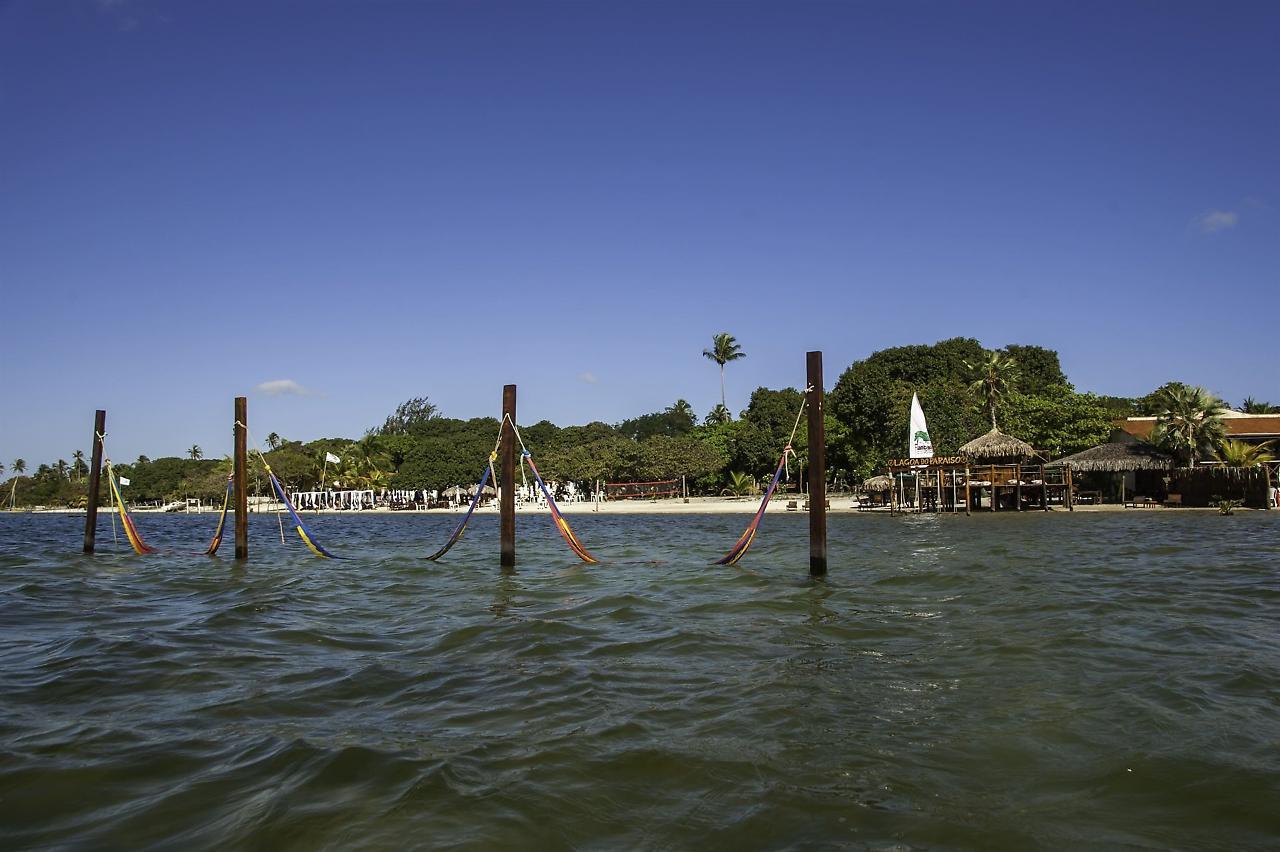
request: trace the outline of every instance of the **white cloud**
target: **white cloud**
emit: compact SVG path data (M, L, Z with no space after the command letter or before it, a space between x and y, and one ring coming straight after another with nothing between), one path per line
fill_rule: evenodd
M293 395L300 396L313 396L313 391L290 379L279 379L264 382L253 387L254 392L262 395L271 396Z
M597 376L592 371L585 371L579 374L578 379L582 382L589 384L598 384L599 380Z
M1196 221L1202 233L1212 233L1234 227L1238 223L1239 215L1233 211L1223 211L1214 209L1206 212Z

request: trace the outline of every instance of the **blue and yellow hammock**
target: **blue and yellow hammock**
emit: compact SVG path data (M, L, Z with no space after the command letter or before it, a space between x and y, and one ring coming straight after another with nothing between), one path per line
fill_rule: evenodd
M430 556L426 557L428 561L436 561L445 555L461 538L481 498L483 491L493 472L493 462L496 457L496 453L491 456L477 487L476 491L466 512L443 547Z
M329 552L319 543L300 517L269 465L263 458L263 463L273 488L277 495L289 514L301 539L308 548L316 555L323 558L335 559L340 558Z

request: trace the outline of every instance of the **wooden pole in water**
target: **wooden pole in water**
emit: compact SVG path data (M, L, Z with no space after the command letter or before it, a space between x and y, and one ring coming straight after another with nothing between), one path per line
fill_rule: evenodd
M807 430L809 459L808 478L809 482L810 576L824 576L827 572L827 519L826 515L824 399L822 361L822 351L807 352L808 414Z
M234 558L238 560L248 559L247 452L247 397L236 397L234 403L234 508L235 512L234 531Z
M965 484L965 512L966 516L971 516L971 487L970 483L971 475L969 466L966 463L965 472L966 479Z
M514 429L516 414L517 386L513 384L504 386L502 402L503 420L501 430L500 460L502 481L500 495L500 564L502 568L513 568L515 564L515 501L516 443Z
M103 449L103 437L105 433L106 410L97 410L95 414L94 430L91 447L92 460L89 475L83 553L93 554L95 549L97 516Z

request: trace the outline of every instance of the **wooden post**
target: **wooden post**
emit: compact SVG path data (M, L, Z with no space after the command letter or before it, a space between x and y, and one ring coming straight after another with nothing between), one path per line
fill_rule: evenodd
M247 397L236 397L234 403L234 507L235 511L234 534L234 559L243 560L248 558L247 449Z
M991 464L989 476L991 492L991 504L990 511L994 512L997 511L997 490L995 470L995 466Z
M1264 472L1264 481L1266 492L1264 498L1264 510L1271 510L1272 487L1270 466L1266 463L1262 465Z
M966 463L965 472L966 479L965 486L965 512L966 516L971 516L971 487L970 483L971 479L971 474L969 466Z
M810 510L809 515L810 539L810 576L824 576L827 572L827 519L826 515L824 397L822 351L807 352L808 414L808 442L809 462L808 477Z
M1067 505L1068 511L1074 511L1073 478L1072 470L1069 465L1065 467L1064 497Z
M502 403L503 420L501 430L500 460L502 481L500 495L500 566L505 569L515 568L515 508L516 442L514 428L516 417L517 386L513 384L504 385Z
M1048 493L1047 472L1044 465L1040 465L1040 476L1042 487L1041 502L1043 511L1049 511L1048 500Z
M943 490L942 479L943 473L940 468L936 471L935 488L935 514L940 514L941 510L943 495Z
M89 473L85 528L83 546L83 553L93 554L95 549L96 530L101 469L103 452L103 438L105 434L106 410L96 410L91 453L92 459Z
M1015 467L1015 476L1016 480L1015 493L1015 498L1017 505L1017 511L1023 511L1022 502L1022 467L1020 461Z

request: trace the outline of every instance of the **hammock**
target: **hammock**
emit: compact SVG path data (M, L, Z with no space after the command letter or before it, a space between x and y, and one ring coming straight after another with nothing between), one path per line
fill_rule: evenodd
M443 547L433 554L425 558L434 562L442 557L460 540L471 517L478 504L484 489L493 471L493 462L494 456L492 454L476 489L476 493L463 517Z
M222 541L225 523L232 492L234 479L234 473L228 476L227 486L224 495L224 502L212 541L205 553L210 556L216 555Z
M793 454L792 444L807 402L807 394L814 389L810 386L805 388L805 394L798 411L791 435L784 448L771 482L765 492L759 508L744 532L729 552L723 557L715 561L715 564L734 566L747 552L754 540L770 499L775 490L786 467L788 456Z
M109 459L106 465L109 487L118 509L125 532L130 544L135 552L140 555L153 553L154 549L145 543L133 522L118 486Z
M731 550L723 558L716 560L715 564L728 565L735 565L745 554L753 542L769 501L777 486L784 469L787 455L793 451L788 444L784 451L771 482L766 491L760 506L753 518L742 535Z
M295 508L287 496L283 488L267 463L263 458L263 463L273 488L292 519L299 535L308 548L316 555L325 558L339 558L330 553L321 546L299 516Z
M556 527L575 554L584 562L590 564L599 563L584 547L561 514L548 488L539 473L532 459L531 455L526 448L523 452L523 460L527 463L546 499Z

